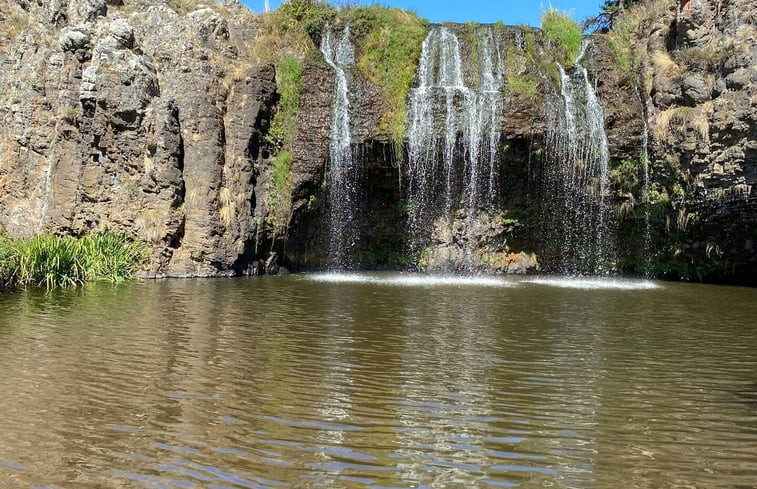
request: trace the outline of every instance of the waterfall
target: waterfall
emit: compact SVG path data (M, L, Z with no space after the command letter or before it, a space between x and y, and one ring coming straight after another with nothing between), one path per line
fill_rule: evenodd
M550 201L547 205L549 210L547 225L550 241L559 245L558 259L562 271L566 273L602 272L611 268L613 255L608 196L609 172L609 146L604 127L604 111L589 78L587 70L581 63L589 44L586 40L569 73L558 63L561 82L560 96L561 102L554 104L548 119L548 168L545 180Z
M472 221L481 210L492 211L497 188L498 162L503 107L502 96L504 69L502 51L491 27L481 27L475 31L478 63L476 77L479 84L466 84L461 44L455 32L446 26L433 27L424 41L418 71L418 86L411 91L409 114L409 225L415 249L424 243L435 221L440 218L446 219L451 225L459 211L463 210L468 221L468 233L472 231ZM472 245L475 237L468 236L469 263L465 264L469 269L473 264Z
M645 106L637 87L636 93L641 105L643 126L642 137L641 156L641 160L643 172L642 189L642 194L641 199L644 206L644 226L642 238L642 253L644 257L644 275L648 277L651 276L651 246L651 230L650 217L651 213L650 194L649 153L648 147L649 139L649 128L646 115Z
M343 29L339 38L335 41L331 25L327 25L324 31L320 48L326 62L335 71L335 81L332 122L330 133L330 163L328 169L329 196L328 207L328 248L329 268L349 268L351 264L349 260L351 251L355 246L357 238L355 215L357 184L357 178L352 151L350 121L349 82L349 71L354 65L354 52L350 39L350 30L348 25Z

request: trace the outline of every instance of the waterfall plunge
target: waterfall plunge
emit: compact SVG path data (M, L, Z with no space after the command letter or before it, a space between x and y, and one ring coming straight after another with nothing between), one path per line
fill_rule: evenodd
M497 165L502 121L502 95L504 68L500 46L491 27L478 29L477 35L477 87L468 87L465 82L460 43L455 33L447 27L434 27L424 41L418 72L418 87L411 91L409 115L409 224L416 250L437 219L444 218L451 224L459 210L465 210L469 234L472 230L472 221L480 211L492 211L495 199L498 169ZM468 255L472 255L473 236L468 236ZM466 267L473 268L473 256L468 256Z
M589 78L587 70L580 64L590 43L585 41L570 73L558 64L561 81L560 103L554 104L549 116L547 168L545 195L549 196L547 230L551 242L559 244L559 260L562 271L566 273L602 272L611 268L613 256L608 195L609 173L609 147L604 127L604 112Z
M354 66L354 51L351 43L349 26L345 26L335 45L333 28L328 24L324 31L320 48L328 65L332 67L335 73L335 83L332 121L330 135L330 163L328 172L329 190L328 213L328 264L330 268L350 268L350 252L356 244L357 236L355 217L355 207L357 203L357 178L352 149L350 122L349 77L348 71Z

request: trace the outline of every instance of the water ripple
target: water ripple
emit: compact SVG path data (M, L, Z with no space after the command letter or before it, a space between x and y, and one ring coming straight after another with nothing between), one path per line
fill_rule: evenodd
M492 285L477 286L457 279L436 284L419 275L402 284L398 274L369 274L330 283L303 276L236 280L163 282L65 291L49 296L29 292L0 297L0 414L0 487L8 480L21 489L41 487L258 488L501 487L571 487L613 489L621 479L625 488L672 487L751 487L757 479L757 331L749 327L757 315L757 295L750 289L664 284L650 293L630 288L560 291L538 278L490 278ZM641 281L619 281L636 287Z

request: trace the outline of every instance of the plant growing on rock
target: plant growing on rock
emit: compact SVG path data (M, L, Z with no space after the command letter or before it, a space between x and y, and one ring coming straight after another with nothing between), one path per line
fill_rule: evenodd
M288 57L281 60L277 66L277 80L280 96L278 110L273 119L267 138L273 153L270 179L267 185L269 192L267 203L269 213L267 221L272 228L275 236L284 235L291 216L292 179L291 170L292 155L291 151L297 125L302 87L302 63L294 57Z
M362 49L362 53L357 62L358 69L373 83L384 91L384 98L388 107L381 120L382 128L388 132L399 149L404 139L406 124L406 100L414 82L423 42L428 32L428 23L413 13L398 9L392 9L374 5L366 7L354 7L343 10L342 16L350 24L351 30Z
M291 217L292 209L291 197L292 193L292 173L291 169L292 159L292 154L287 151L280 151L273 159L273 164L271 168L271 177L267 184L268 194L268 213L267 222L271 227L275 237L281 236L285 234Z
M551 8L542 14L541 27L548 39L557 44L557 48L561 51L560 61L564 64L571 64L576 58L580 51L583 38L582 30L578 23L574 20L570 14L561 12L553 8Z

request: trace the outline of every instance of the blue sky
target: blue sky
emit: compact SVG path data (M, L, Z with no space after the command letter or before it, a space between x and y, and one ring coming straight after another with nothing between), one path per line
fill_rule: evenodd
M473 21L483 23L491 23L501 20L507 24L522 24L538 25L540 20L541 12L550 6L550 0L396 0L382 0L378 2L371 0L357 0L362 4L379 3L386 6L399 7L414 11L433 22L440 22L447 21L458 22ZM576 20L582 20L597 13L602 0L551 0L551 5L563 11L572 11ZM258 12L263 10L264 0L241 0L252 10ZM270 0L272 8L276 8L280 4L280 0ZM338 5L340 1L333 1L330 3Z

